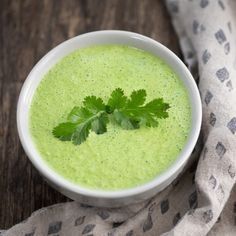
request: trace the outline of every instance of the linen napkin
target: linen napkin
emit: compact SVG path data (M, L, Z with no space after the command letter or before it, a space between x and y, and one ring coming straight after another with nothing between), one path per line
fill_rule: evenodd
M236 0L167 0L166 3L170 13L172 21L178 35L185 62L195 77L201 94L203 109L203 116L202 133L198 143L190 159L197 161L166 189L148 201L128 207L115 209L104 209L92 207L75 202L71 202L54 205L37 211L30 216L27 220L1 233L5 236L20 235L28 236L39 235L84 235L115 236L120 235L131 236L138 235L186 236L223 235L230 236L236 235L236 188L235 184L236 176L236 55L235 47L236 43Z

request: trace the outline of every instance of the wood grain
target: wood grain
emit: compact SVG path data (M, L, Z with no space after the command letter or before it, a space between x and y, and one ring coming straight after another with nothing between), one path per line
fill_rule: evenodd
M61 42L67 39L85 32L104 29L119 29L137 32L151 37L161 42L178 54L180 52L177 42L177 38L174 32L162 0L67 0L24 0L20 1L10 0L0 0L0 7L0 107L0 229L6 229L28 217L35 210L52 204L70 200L65 197L50 187L41 177L28 160L20 144L17 133L16 122L16 105L21 86L32 67L45 53Z

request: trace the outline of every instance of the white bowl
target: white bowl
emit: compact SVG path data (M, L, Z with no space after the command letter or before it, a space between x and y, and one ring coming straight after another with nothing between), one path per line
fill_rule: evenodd
M136 33L112 30L87 33L73 38L62 43L53 49L42 58L34 67L28 76L21 90L17 110L17 124L19 136L24 149L32 163L51 185L63 194L74 200L90 205L108 207L118 207L142 201L151 197L162 190L170 184L184 168L196 143L200 130L202 115L201 101L198 89L190 72L183 63L174 53L164 46L154 40ZM71 182L60 175L48 166L46 162L41 157L34 144L30 133L29 124L29 112L32 99L38 85L43 77L53 65L65 56L77 49L100 44L123 44L135 47L151 53L161 58L178 74L179 78L183 81L190 98L192 113L192 124L189 136L185 146L175 161L165 172L148 182L139 186L128 189L115 191L107 191L87 189Z

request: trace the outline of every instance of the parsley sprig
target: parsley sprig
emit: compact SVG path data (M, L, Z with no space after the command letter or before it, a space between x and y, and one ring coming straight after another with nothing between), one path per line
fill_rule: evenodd
M88 96L84 98L83 105L82 107L75 106L69 114L66 122L62 123L55 127L52 132L55 137L63 141L72 141L75 145L79 145L87 139L90 131L100 134L107 132L107 123L112 120L124 129L128 130L137 129L141 126L154 127L158 127L158 119L163 119L168 117L168 112L166 111L170 108L169 104L164 102L162 97L155 99L145 104L146 97L147 95L145 89L134 90L129 97L125 96L124 91L120 88L116 88L112 93L106 105L100 97L92 96Z

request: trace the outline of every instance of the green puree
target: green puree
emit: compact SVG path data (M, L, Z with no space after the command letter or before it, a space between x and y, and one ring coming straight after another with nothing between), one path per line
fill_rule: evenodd
M45 76L38 87L31 106L30 121L31 133L36 146L43 159L57 172L69 180L80 185L92 188L109 190L120 189L136 186L149 181L169 167L177 157L186 142L191 123L191 110L188 95L182 83L172 69L160 59L146 52L131 47L118 45L106 45L86 48L78 50L70 54L57 63ZM169 118L160 120L158 127L154 128L143 127L136 130L125 130L113 124L108 124L108 131L100 136L91 132L87 140L80 145L74 145L71 141L63 142L53 136L52 131L53 127L66 120L66 116L74 106L81 106L84 98L89 95L99 96L106 101L114 89L120 87L128 97L134 89L145 89L147 93L147 102L158 97L163 97L165 102L170 103Z

